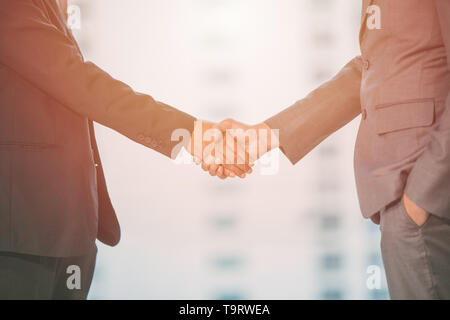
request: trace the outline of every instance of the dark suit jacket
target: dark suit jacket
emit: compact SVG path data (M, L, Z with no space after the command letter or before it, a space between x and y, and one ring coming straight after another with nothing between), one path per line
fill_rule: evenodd
M389 204L400 199L404 192L417 204L431 213L443 217L450 218L450 0L364 0L360 38L361 54L346 65L337 76L288 109L268 120L267 124L273 128L280 128L280 142L282 150L294 164L330 134L360 114L362 119L355 149L355 175L362 212L365 217L372 217Z
M105 72L90 62L85 62L75 40L66 25L63 14L54 0L0 0L0 250L39 255L60 257L82 255L91 250L96 238L110 245L116 245L120 238L120 229L108 195L96 144L91 121L95 121L111 128L140 143L170 157L176 142L171 142L171 134L175 129L182 128L192 131L194 118L169 106L157 102L149 96L134 92L129 86L112 78Z

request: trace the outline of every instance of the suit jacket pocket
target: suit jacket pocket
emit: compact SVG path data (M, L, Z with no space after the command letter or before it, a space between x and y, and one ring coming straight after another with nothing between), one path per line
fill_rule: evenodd
M435 120L435 103L434 99L423 99L419 100L416 100L384 105L375 106L375 120L376 132L380 135L392 132L415 128L432 126Z

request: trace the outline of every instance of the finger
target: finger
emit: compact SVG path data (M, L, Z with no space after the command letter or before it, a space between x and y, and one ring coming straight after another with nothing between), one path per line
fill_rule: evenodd
M246 178L246 174L245 173L241 175L240 174L239 178L244 179Z
M251 169L251 167L247 164L237 164L233 165L236 166L241 172L246 173L250 173Z
M245 167L245 165L238 165L237 162L236 158L236 154L234 151L234 146L231 146L230 143L227 143L227 151L226 153L234 156L233 159L230 159L232 163L228 163L228 159L226 159L224 167L230 171L235 172L233 173L237 176L241 176L241 175L246 173L247 171Z
M225 175L231 178L237 177L236 176L236 174L232 171L228 170L227 168L223 168L224 172Z
M229 129L233 128L235 121L231 119L227 119L217 124L217 126L220 130L224 132L225 131Z
M212 176L216 176L217 174L218 166L214 164L212 164L211 166L210 164L209 171L210 175Z
M234 140L233 143L227 143L227 152L233 153L234 151L234 157L232 166L234 167L234 172L239 176L250 171L250 167L246 162L246 156L249 154L246 152L241 152L239 146L235 152L234 147Z
M251 169L251 168L248 163L247 165L245 162L245 160L239 159L238 158L233 166L240 170L240 172L244 173L248 173Z
M217 175L220 179L224 180L228 177L227 176L224 172L224 168L221 166L220 166L217 171Z
M228 177L224 175L219 176L218 174L217 177L221 180L226 180Z
M193 160L196 165L200 165L201 163L201 161L199 157L195 156L194 155Z
M203 163L202 161L201 166L203 170L208 172L209 170L209 165L204 162Z
M235 175L236 176L240 177L246 173L246 172L242 170L235 165L225 165L224 167L229 171L233 172Z

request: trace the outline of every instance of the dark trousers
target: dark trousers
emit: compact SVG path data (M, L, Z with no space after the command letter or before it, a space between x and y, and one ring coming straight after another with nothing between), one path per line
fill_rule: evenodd
M92 253L78 257L57 258L53 257L46 257L4 252L0 252L0 300L86 300L89 291L94 271L97 252L96 247Z
M391 299L450 299L450 221L431 215L424 226L420 227L411 219L404 208L403 201L399 201L389 207L381 213L381 250L386 273L389 291Z

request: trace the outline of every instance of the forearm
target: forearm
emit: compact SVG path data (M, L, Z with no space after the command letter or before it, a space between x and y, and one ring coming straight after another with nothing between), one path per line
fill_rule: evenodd
M361 111L360 102L361 70L361 59L358 57L351 61L331 80L315 90L307 96L279 114L264 122L272 129L279 129L280 139L280 148L290 160L294 164L295 164L331 134L339 129L359 115Z
M195 119L189 115L169 106L157 102L150 96L135 92L128 85L113 78L93 63L85 62L74 41L62 30L53 25L41 8L32 1L20 0L14 1L0 0L0 63L16 73L32 85L44 92L65 107L81 116L97 122L115 130L135 141L169 156L173 155L172 150L178 142L171 142L172 133L177 129L185 129L192 132Z

